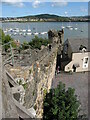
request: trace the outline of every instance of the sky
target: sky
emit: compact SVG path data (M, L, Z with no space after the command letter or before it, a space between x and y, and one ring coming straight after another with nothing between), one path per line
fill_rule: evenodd
M67 1L61 2L43 2L36 0L33 1L35 2L22 2L21 0L17 0L20 2L18 2L14 0L13 1L12 3L11 0L10 1L8 0L3 0L2 3L1 5L0 3L0 10L2 7L2 13L1 11L0 17L14 17L25 16L30 15L45 14L53 14L61 16L83 16L88 15L88 3L87 1L81 2L65 2Z

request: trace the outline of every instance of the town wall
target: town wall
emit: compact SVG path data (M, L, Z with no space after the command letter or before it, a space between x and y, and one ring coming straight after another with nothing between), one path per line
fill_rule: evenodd
M53 34L53 36L49 37L51 41L51 49L49 49L49 46L45 47L42 48L44 49L38 50L34 50L30 49L23 51L19 54L15 55L14 62L15 62L14 66L6 65L6 69L15 80L17 83L17 81L22 79L24 82L24 84L23 84L19 82L19 84L23 86L25 90L24 98L24 102L23 105L26 109L30 109L32 107L36 110L36 114L38 118L41 118L43 113L43 100L47 92L49 92L50 89L52 84L52 80L55 74L56 66L57 57L58 49L62 44L63 38L62 39L62 34L65 34L61 31L57 32L51 30L50 34L47 35Z

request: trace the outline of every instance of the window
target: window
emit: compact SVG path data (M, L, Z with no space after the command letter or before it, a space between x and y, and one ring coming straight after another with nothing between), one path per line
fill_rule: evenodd
M89 63L88 62L88 58L85 58L85 64Z
M89 58L90 57L84 57L83 64L83 68L88 68Z

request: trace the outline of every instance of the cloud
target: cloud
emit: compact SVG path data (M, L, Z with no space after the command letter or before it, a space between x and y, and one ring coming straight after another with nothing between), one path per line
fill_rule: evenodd
M87 9L83 7L80 8L81 12L88 12L88 9Z
M67 10L66 12L65 10L65 14L68 14Z
M20 2L22 3L18 3L18 5L16 2L15 6L17 7L21 7L21 8L25 6L24 3Z
M40 3L41 3L41 2L37 0L33 2L32 5L34 8L38 8Z
M63 3L66 2L64 3L73 2L89 2L89 0L45 0L48 2L59 2Z
M23 4L22 0L0 0L2 3L15 6L18 7L24 7L24 2Z
M0 0L2 2L11 3L15 3L22 2L22 0Z
M67 6L68 2L67 2L63 0L60 1L56 2L54 2L52 3L52 7L60 7Z

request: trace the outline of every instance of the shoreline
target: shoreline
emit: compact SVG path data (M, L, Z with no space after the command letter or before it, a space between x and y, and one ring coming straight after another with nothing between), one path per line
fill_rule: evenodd
M38 23L42 22L40 23L45 22L90 22L90 21L0 21L2 23L7 23L12 22L25 23L32 22L30 23L35 22L40 22Z

